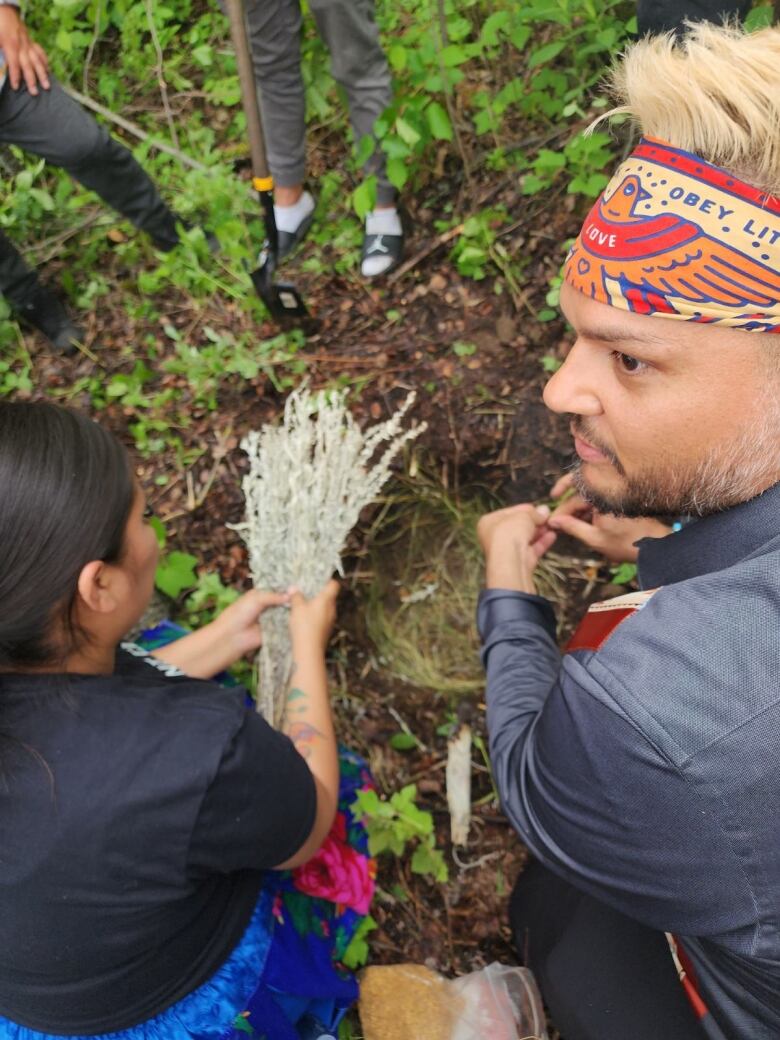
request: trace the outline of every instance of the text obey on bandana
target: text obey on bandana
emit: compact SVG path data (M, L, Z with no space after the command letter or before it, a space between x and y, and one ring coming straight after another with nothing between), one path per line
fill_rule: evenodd
M765 194L690 153L646 137L619 169L592 209L567 257L563 277L577 290L598 301L636 313L729 326L751 331L780 332L780 198Z

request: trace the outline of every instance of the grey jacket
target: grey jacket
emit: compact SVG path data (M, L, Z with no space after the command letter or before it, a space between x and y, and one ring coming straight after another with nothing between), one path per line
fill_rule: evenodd
M705 1001L726 1037L765 1040L780 1037L780 484L761 496L728 511L693 523L680 533L640 543L639 575L646 594L590 612L570 652L562 657L556 645L552 607L542 598L497 590L483 592L477 612L487 676L488 725L493 766L504 810L525 843L546 864L581 889L652 928L675 933L694 964Z

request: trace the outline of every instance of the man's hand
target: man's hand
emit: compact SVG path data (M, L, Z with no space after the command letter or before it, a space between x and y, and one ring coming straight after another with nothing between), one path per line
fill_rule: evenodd
M620 518L599 513L577 492L565 499L551 514L547 525L553 530L572 536L613 563L634 562L638 559L638 551L634 544L639 539L647 537L661 538L672 532L670 527L652 518ZM557 499L573 489L573 479L570 473L558 480L551 492L552 498Z
M15 90L19 88L23 79L31 95L38 96L38 84L46 90L50 89L48 58L42 47L31 39L16 7L8 4L2 4L0 8L0 44L8 69L8 74L11 87Z
M540 559L556 540L556 533L548 528L549 509L544 506L538 508L531 504L524 504L503 509L487 514L480 519L477 526L477 534L486 559L486 587L506 589L535 594L536 590L533 580L533 573Z

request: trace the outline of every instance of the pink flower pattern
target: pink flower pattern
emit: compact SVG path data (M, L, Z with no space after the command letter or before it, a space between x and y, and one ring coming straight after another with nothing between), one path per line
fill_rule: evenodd
M375 862L357 852L347 843L346 819L343 813L338 812L330 833L317 853L307 863L293 871L293 882L296 889L308 895L327 900L338 905L350 908L363 915L368 914L375 887Z

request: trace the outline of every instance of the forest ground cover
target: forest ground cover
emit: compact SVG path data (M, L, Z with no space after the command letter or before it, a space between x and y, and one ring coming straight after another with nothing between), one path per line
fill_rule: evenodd
M481 508L543 498L571 457L566 424L544 410L540 389L565 355L569 340L556 311L558 275L565 251L615 157L630 146L627 131L579 133L605 108L596 88L609 62L633 31L633 4L612 0L380 0L377 14L396 82L396 99L376 129L414 225L405 266L385 284L364 283L357 275L362 216L371 205L373 186L358 175L369 144L352 140L325 53L308 19L303 48L307 93L310 174L319 199L314 231L289 266L313 313L303 325L281 329L272 323L248 281L264 232L249 185L247 148L225 18L205 0L56 0L30 10L29 21L61 80L150 136L144 141L106 120L149 170L182 217L211 228L221 240L220 254L211 256L197 227L166 257L69 180L11 147L0 158L9 190L0 205L0 224L87 321L87 351L74 358L55 357L41 340L5 319L0 326L0 395L48 397L83 408L113 429L136 452L138 470L166 540L158 584L184 620L203 621L247 583L246 553L230 524L241 519L242 434L278 416L287 391L306 377L312 386L349 386L354 414L367 422L385 417L412 388L418 393L413 416L429 426L406 459L406 469L354 536L347 561L342 610L331 656L336 708L343 737L368 757L384 795L399 797L385 825L406 850L380 856L380 891L367 955L374 961L416 960L455 974L511 955L504 904L524 855L499 811L484 750L484 714L472 617L479 564L472 527ZM447 738L462 719L472 720L475 738L472 844L454 852L449 844L444 779ZM625 580L568 546L548 574L565 631L599 583ZM428 824L413 813L430 814L441 859L415 858ZM154 140L166 140L186 161L156 149Z

